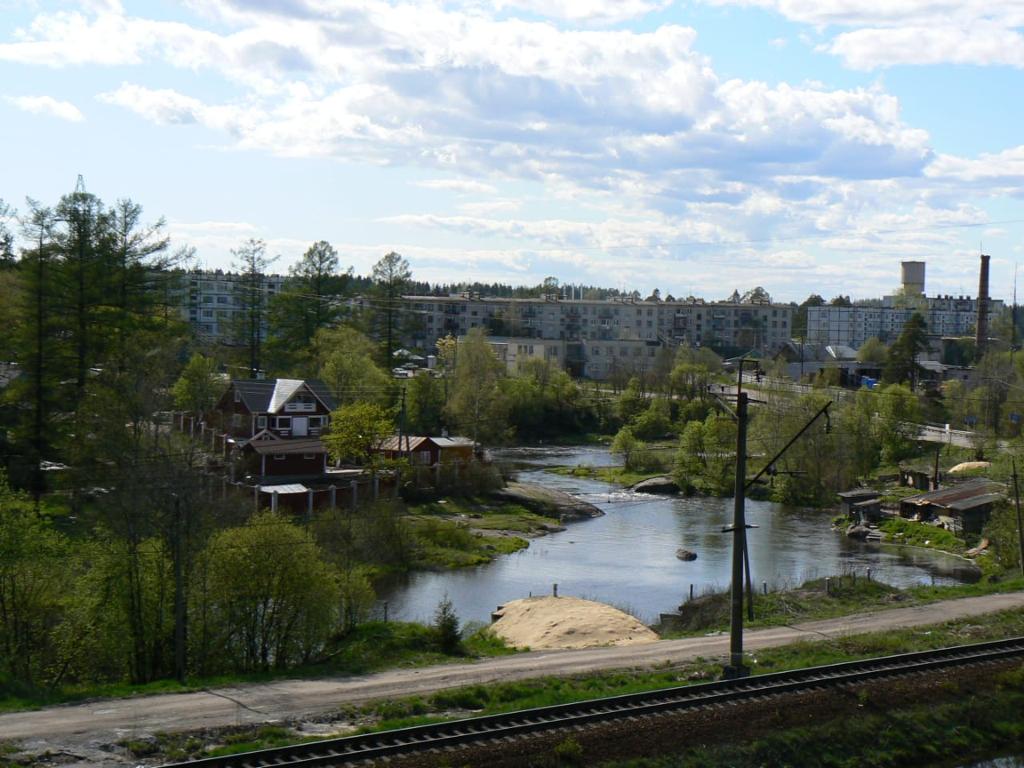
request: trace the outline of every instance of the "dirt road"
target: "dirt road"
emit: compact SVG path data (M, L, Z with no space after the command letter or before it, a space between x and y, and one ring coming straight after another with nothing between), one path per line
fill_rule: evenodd
M100 747L128 738L140 738L156 732L185 731L248 723L260 723L328 711L344 704L430 693L439 689L500 680L510 680L677 663L699 657L724 657L728 651L728 635L662 641L645 645L564 651L532 652L469 663L387 671L370 675L316 680L292 680L218 688L200 692L97 701L0 716L0 740L23 740L25 747L66 750L72 764ZM752 650L829 637L936 623L1002 610L1024 608L1024 592L938 602L927 606L897 609L745 633L745 648ZM108 751L104 763L117 764Z

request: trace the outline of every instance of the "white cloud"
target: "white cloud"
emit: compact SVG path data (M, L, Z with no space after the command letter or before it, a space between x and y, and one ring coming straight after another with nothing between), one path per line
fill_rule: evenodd
M6 100L19 109L27 112L55 117L71 122L82 122L85 118L79 109L69 102L55 99L49 96L9 96Z
M579 22L606 24L619 22L645 15L668 6L672 0L491 0L491 5L498 11L509 9L524 11L537 15Z
M431 179L414 182L414 186L430 189L439 189L463 194L488 195L493 194L498 190L493 185L469 179Z
M823 29L848 28L831 39L818 45L818 49L841 57L849 67L866 70L903 64L924 65L947 63L982 65L1001 65L1024 68L1024 37L1019 30L1024 26L1024 0L703 0L712 5L757 6L775 11L792 21Z
M39 15L11 41L0 43L0 60L47 66L140 66L117 88L98 97L163 127L196 124L221 132L227 145L284 156L313 157L413 168L430 177L415 186L454 193L439 196L436 210L387 220L397 228L434 230L509 244L524 275L541 259L558 260L600 276L669 274L683 261L690 272L738 258L763 270L740 284L811 266L816 248L864 258L885 246L887 259L918 256L936 247L952 252L956 229L929 233L928 228L984 222L975 199L1024 190L1024 150L973 159L933 154L927 132L904 121L898 100L880 86L844 89L720 78L699 50L694 29L666 23L641 32L614 26L617 19L658 9L662 0L550 0L394 0L279 0L275 2L222 0L191 4L197 14L188 24L129 16L115 1L107 8ZM962 16L944 0L895 3L878 0L751 0L814 27L817 40L858 66L876 66L885 56L942 57L945 43L888 45L872 53L865 41L845 47L861 31L927 27L943 11L935 36ZM217 98L189 93L188 77L170 90L145 80L160 66L195 72L216 83ZM972 0L960 44L968 47L982 25L1005 30L1013 15L990 12ZM194 235L213 250L236 246L239 233L205 230ZM527 206L509 198L511 184L535 194ZM439 251L425 256L438 269L447 262ZM495 256L491 248L474 249L480 260ZM530 218L549 203L559 212ZM281 242L299 253L308 244ZM844 28L836 38L823 31Z

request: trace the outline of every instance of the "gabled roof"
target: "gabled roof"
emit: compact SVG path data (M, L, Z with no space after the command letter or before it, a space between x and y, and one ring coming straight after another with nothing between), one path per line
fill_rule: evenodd
M327 409L332 411L337 407L337 403L324 383L318 380L281 379L261 380L235 379L230 384L239 393L242 400L251 413L278 413L289 399L305 386Z
M446 437L422 436L401 436L394 435L382 440L378 446L378 450L402 452L407 451L417 451L424 443L431 442L439 448L444 449L462 447L473 447L474 443L470 438L456 437L452 438Z
M378 446L378 450L389 451L416 451L423 444L427 442L430 438L423 436L401 436L394 435L382 440Z
M328 452L322 441L318 439L292 439L290 440L268 441L250 441L243 447L250 448L259 455L313 453L322 454Z

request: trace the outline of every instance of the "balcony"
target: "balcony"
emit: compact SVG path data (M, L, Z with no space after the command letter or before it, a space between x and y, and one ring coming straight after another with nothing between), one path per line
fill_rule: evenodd
M293 401L285 404L285 413L297 413L314 412L316 409L316 402L311 402Z

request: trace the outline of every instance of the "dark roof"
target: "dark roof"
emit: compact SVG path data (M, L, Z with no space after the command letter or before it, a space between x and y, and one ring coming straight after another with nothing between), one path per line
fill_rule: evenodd
M977 478L946 488L922 494L904 499L902 503L917 506L932 505L957 510L967 509L994 501L1002 496L1005 489L1001 484L982 478Z
M232 387L238 392L249 411L253 413L276 413L293 394L304 385L322 402L327 409L332 411L337 408L337 403L324 383L318 380L276 379L263 380L241 379L231 381Z
M866 488L858 488L847 491L838 493L838 497L845 500L876 497L880 495L877 490Z
M251 441L244 447L249 448L261 455L276 454L321 453L328 452L320 439L291 439L289 440L275 440Z

